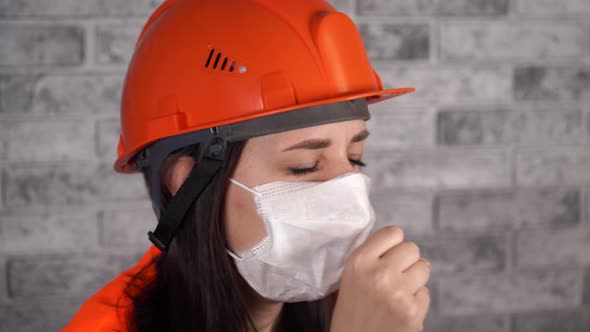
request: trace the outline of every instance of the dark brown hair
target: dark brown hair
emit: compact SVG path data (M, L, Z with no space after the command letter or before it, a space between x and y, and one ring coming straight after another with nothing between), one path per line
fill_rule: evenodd
M151 280L146 280L141 272L132 280L127 288L126 294L132 299L134 309L129 320L129 330L138 332L159 331L201 331L214 332L255 331L254 325L247 309L245 287L249 287L239 274L234 262L226 253L226 240L223 218L223 209L228 181L236 166L246 141L240 141L227 144L226 160L224 166L193 205L185 217L168 252L159 256L151 263L155 265L156 277ZM329 331L331 314L334 302L332 297L320 301L292 303L285 303L279 318L279 331ZM161 179L165 179L171 165L182 156L190 156L197 162L200 148L197 144L177 150L171 154L161 168ZM161 183L162 208L166 208L172 196L166 186ZM148 191L151 190L148 179L150 178L149 170L145 170L143 174Z

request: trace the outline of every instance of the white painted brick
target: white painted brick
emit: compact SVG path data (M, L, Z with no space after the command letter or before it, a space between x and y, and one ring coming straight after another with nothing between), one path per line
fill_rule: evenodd
M558 1L552 0L514 0L516 5L519 15L530 16L559 16L570 15L586 17L590 14L590 2L586 0L562 0Z
M474 67L469 65L453 66L397 66L387 67L382 65L376 67L385 87L416 87L416 92L396 98L399 103L405 103L410 102L430 105L437 102L445 104L463 102L505 102L510 99L513 93L512 82L512 72L508 67L496 66Z
M120 122L118 118L114 119L105 119L97 121L97 135L96 150L97 154L102 160L109 161L115 161L117 157L117 149L119 140L120 130Z
M442 230L452 231L504 229L516 229L526 227L552 227L573 225L581 223L581 210L582 206L579 192L575 190L557 189L544 189L536 190L520 189L515 191L457 192L448 192L441 194L437 201L436 218L439 226Z
M107 248L123 248L136 247L138 248L147 247L150 243L147 235L148 231L153 230L157 224L157 219L152 209L151 205L146 205L142 207L114 210L109 210L103 211L100 215L99 223L100 227L100 239L101 245Z
M515 98L520 101L581 101L590 100L590 69L585 67L561 66L546 67L540 66L525 66L521 67L517 67L514 74Z
M422 234L428 234L433 232L432 215L432 203L433 199L431 195L419 194L400 194L395 192L395 190L380 190L374 191L371 195L371 201L376 213L376 221L374 229L377 230L388 225L395 225L401 227L407 236L412 236Z
M136 258L122 255L112 256L101 256L93 254L84 255L78 254L74 255L56 254L48 255L43 255L15 257L8 259L9 294L13 297L20 298L34 296L54 296L89 297L122 272L136 264Z
M590 306L590 268L586 268L584 282L584 286L583 303L588 306Z
M365 143L366 149L388 148L397 149L423 147L432 147L434 144L434 111L426 108L416 108L400 107L395 104L395 98L390 100L378 103L370 108L371 119L366 123L368 131L371 133L370 137Z
M0 0L0 16L31 16L35 17L40 16L96 16L100 17L107 16L118 16L124 18L130 16L144 16L152 12L163 0L76 0L78 1L66 0L40 1L33 0Z
M135 45L141 31L141 25L137 24L116 24L114 25L101 25L96 27L95 38L96 43L95 50L95 61L100 64L120 64L127 65L132 56Z
M575 270L558 270L560 271L534 272L524 272L508 275L457 276L440 279L441 307L441 312L451 315L456 315L470 313L483 313L487 314L494 313L532 311L532 310L573 308L581 304L581 294L582 274Z
M416 151L372 150L365 153L365 159L368 163L367 172L371 177L377 189L386 188L409 188L422 189L429 188L433 189L458 188L506 187L511 185L511 173L508 153L500 150L463 151L459 150L432 150Z
M4 162L7 158L6 153L6 148L7 142L3 141L2 136L2 134L0 134L0 162ZM1 195L0 197L1 199Z
M0 39L3 45L0 49L0 65L18 65L22 66L31 65L79 65L83 62L84 56L84 31L81 27L73 26L60 26L56 25L46 26L38 26L18 24L8 24L2 23L0 26Z
M553 185L577 185L590 183L590 153L585 149L563 148L558 150L528 150L519 152L516 159L517 175L517 181L519 185L530 186Z
M4 256L0 256L0 304L8 299L8 284L6 267L7 263L6 264L6 259ZM0 310L0 316L1 314L2 310L1 312Z
M2 331L34 332L45 331L59 331L70 321L82 303L84 299L60 298L26 298L22 299L14 300L9 304L0 304L0 321L2 321Z
M138 201L145 200L147 196L145 185L140 174L120 174L111 169L111 164L106 164L98 166L86 163L78 163L66 166L24 166L7 169L6 200L11 207L35 205L74 204L90 204L100 201L120 202L127 201Z
M424 323L424 331L431 332L465 332L469 331L486 332L508 332L508 327L507 320L501 315L489 315L481 314L477 315L447 316L436 315L430 311L427 316Z
M17 253L26 252L30 253L48 251L46 250L80 249L97 247L98 236L96 215L89 210L89 213L77 214L24 214L16 216L0 216L0 251L4 253Z
M509 0L358 0L359 11L360 15L380 16L384 15L391 16L439 15L459 16L466 15L489 16L497 16L507 14L509 7Z
M33 113L37 114L72 113L102 113L115 114L119 111L123 77L123 74L87 75L30 75L26 76L16 75L0 75L0 113Z
M354 13L353 2L356 0L328 0L336 9L337 10L346 13L347 15L351 15Z
M54 161L77 160L87 160L92 158L94 141L94 126L91 121L79 120L63 119L59 120L31 121L4 121L0 122L0 135L7 141L7 159L12 162L37 161Z
M551 230L543 229L522 231L518 233L516 244L516 263L520 266L560 266L567 267L583 265L590 265L590 227L583 225L579 227L571 227Z
M440 144L457 145L484 144L513 144L546 146L551 144L558 145L580 145L585 144L587 135L583 118L583 113L579 110L544 110L524 111L512 110L476 111L444 111L439 113L437 124L437 139Z
M369 58L373 60L424 60L429 58L430 50L430 27L426 24L359 24L359 30L363 39Z
M559 310L555 311L545 310L526 313L519 313L514 315L513 322L514 332L542 332L565 331L579 332L586 331L590 331L590 308L578 308L580 309Z
M458 59L484 59L488 60L521 59L532 59L537 60L546 58L559 57L573 58L583 56L587 50L587 41L588 31L584 25L573 22L544 23L531 22L482 24L482 23L447 22L441 25L440 36L441 55L445 58Z
M432 262L432 271L433 275L472 272L501 272L506 268L508 251L506 235L498 234L467 235L463 234L445 235L438 235L434 237L420 239L416 241L419 245L421 249L421 256Z

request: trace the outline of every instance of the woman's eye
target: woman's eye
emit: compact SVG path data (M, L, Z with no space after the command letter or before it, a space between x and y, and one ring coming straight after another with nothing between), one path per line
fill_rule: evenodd
M316 172L320 169L319 168L318 162L316 162L313 167L307 168L297 168L293 167L289 168L289 170L293 175L300 176ZM351 164L362 168L363 167L368 166L362 160L348 159Z
M318 163L317 161L312 168L295 168L293 167L289 168L290 172L294 175L299 176L304 175L315 172L319 170Z
M361 168L366 166L368 165L361 160L359 160L349 159L350 163L357 166L361 167Z

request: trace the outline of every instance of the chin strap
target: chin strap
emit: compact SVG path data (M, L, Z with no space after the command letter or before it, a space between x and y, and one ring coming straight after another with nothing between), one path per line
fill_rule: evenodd
M218 141L206 146L206 152L198 163L191 171L187 178L173 197L167 207L162 213L157 226L153 232L148 232L149 240L163 252L167 251L173 239L178 228L181 224L188 211L196 200L202 193L222 167L224 163L225 153L225 143Z

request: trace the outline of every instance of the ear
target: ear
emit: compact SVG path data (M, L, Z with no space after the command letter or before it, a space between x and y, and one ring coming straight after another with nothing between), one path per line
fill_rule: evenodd
M193 159L189 156L182 156L172 164L167 173L165 180L165 184L173 197L184 182L188 176L193 167L195 163Z

